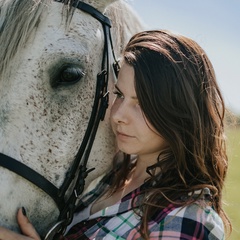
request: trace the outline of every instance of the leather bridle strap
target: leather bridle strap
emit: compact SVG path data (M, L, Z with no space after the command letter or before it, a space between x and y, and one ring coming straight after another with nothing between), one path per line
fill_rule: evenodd
M71 221L73 216L73 212L75 207L74 203L76 202L77 198L82 192L85 184L84 180L91 169L87 170L86 166L95 137L98 127L100 120L104 120L105 113L108 106L108 91L109 57L109 51L108 47L111 46L113 57L116 63L115 55L113 51L110 30L111 25L109 19L100 12L91 6L87 4L80 1L76 1L72 6L86 12L101 22L104 34L104 46L101 71L98 75L96 87L95 97L91 114L87 129L84 136L82 143L71 168L66 177L62 186L60 190L60 196L63 197L70 186L77 173L77 178L74 190L71 195L66 202L65 207L61 212L59 218L59 222L67 216L68 220L68 225Z
M103 30L104 34L104 48L101 68L101 72L98 74L94 101L90 118L87 129L86 131L81 145L70 171L68 172L64 181L60 189L60 196L64 195L74 178L81 160L83 165L87 166L86 165L95 136L99 121L104 119L105 112L108 106L108 93L107 89L108 81L109 66L108 39L110 39L110 45L112 46L111 36L110 31L111 24L109 19L96 9L89 5L83 2L76 0L72 5L72 6L85 12L89 14L102 23ZM114 52L112 51L114 59L115 60ZM61 0L56 2L62 2ZM104 68L106 64L106 69Z
M59 209L63 209L64 203L63 199L59 198L59 189L49 181L37 172L26 165L10 157L5 155L2 153L0 153L0 166L5 168L13 172L26 179L43 190L44 191L54 200L57 205Z
M73 4L72 5L73 7L81 10L89 14L94 18L96 19L104 25L108 25L111 29L111 24L109 18L104 15L96 9L90 5L85 3L81 1L75 0ZM55 0L58 2L62 2L61 0L59 1Z
M109 19L100 12L91 6L87 4L80 1L74 1L72 6L86 12L101 22L104 34L104 47L103 54L101 72L97 75L97 80L95 96L92 110L89 122L79 150L74 161L72 166L70 170L67 174L63 184L60 189L60 197L64 197L67 191L70 187L72 182L75 181L74 189L71 194L68 198L64 207L60 212L59 216L58 221L50 230L45 237L45 240L48 240L54 238L58 239L57 236L63 234L67 225L71 223L76 206L76 202L79 196L82 192L84 188L85 183L85 179L88 174L92 169L88 170L86 166L88 159L98 127L100 120L104 120L105 113L108 106L108 93L109 63L109 45L111 48L115 66L119 70L118 62L117 62L114 54L110 30L111 25ZM75 180L76 173L77 176Z

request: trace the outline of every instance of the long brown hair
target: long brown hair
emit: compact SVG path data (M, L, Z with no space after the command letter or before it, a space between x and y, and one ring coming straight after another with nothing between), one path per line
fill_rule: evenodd
M223 118L225 110L224 101L217 83L213 67L206 54L196 42L183 36L166 31L146 31L136 34L131 38L124 51L124 61L134 68L135 76L135 90L142 110L147 119L158 132L169 144L169 149L156 160L156 165L149 168L160 168L158 175L152 175L149 179L155 182L154 187L148 189L148 197L144 202L142 210L142 236L147 239L147 225L157 208L165 208L170 202L184 206L190 203L189 200L179 202L178 199L190 192L208 187L213 194L212 203L215 210L221 217L227 229L231 229L231 225L222 208L222 191L228 165L228 159L226 153ZM121 176L126 175L126 166L123 171L119 170L118 178L114 183L115 187L122 181Z

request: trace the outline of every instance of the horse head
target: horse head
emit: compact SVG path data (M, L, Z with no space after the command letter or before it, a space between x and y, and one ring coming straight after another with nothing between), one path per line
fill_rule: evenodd
M93 116L92 112L94 107L99 111L99 105L95 103L97 84L97 77L107 68L107 76L101 76L109 79L107 87L110 91L114 80L111 67L112 58L106 59L106 46L110 50L108 37L104 29L105 24L88 12L77 6L81 1L25 0L0 0L0 40L1 44L0 65L0 152L8 158L3 162L0 158L0 212L1 216L0 225L16 230L17 226L15 217L17 209L22 206L26 208L30 219L41 234L45 235L49 227L56 222L60 212L58 204L51 196L51 186L54 191L62 188L65 178L73 167L73 162L79 152L89 129L89 123ZM116 57L120 56L122 50L131 35L141 30L142 26L138 18L127 4L121 1L101 0L82 1L98 12L108 15L112 23L112 31L113 45ZM107 110L104 120L97 124L97 132L92 135L93 144L89 151L87 169L96 168L86 177L86 184L106 171L110 166L115 149L114 139L109 124L109 115ZM29 177L34 180L42 176L49 185L49 194L41 188L25 178ZM16 174L22 166L26 166L24 177ZM69 191L61 198L65 200L73 192ZM104 92L100 90L101 98ZM3 166L10 165L10 169ZM88 155L84 150L83 155ZM11 171L14 165L15 171ZM87 142L87 146L92 143ZM38 175L34 175L35 171Z

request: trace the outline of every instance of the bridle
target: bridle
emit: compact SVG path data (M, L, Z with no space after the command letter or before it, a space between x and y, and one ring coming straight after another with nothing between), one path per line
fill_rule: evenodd
M111 26L110 19L93 7L81 1L73 0L72 7L79 9L89 14L101 23L102 25L104 36L104 46L101 69L97 76L96 90L91 115L83 139L70 170L67 173L62 186L58 188L40 174L22 163L10 157L0 153L0 166L4 167L13 172L21 176L40 188L48 194L55 202L60 212L57 223L49 230L44 239L49 240L53 239L57 236L64 233L66 226L70 224L72 220L78 197L83 191L85 183L85 179L90 171L94 169L87 169L87 163L100 121L104 119L105 113L108 106L108 102L109 98L108 93L109 67L110 63L109 56L109 48L110 46L114 61L114 70L116 74L119 70L119 66L114 53L110 30ZM69 189L73 189L69 197L66 196ZM64 3L64 0L55 0L53 1Z

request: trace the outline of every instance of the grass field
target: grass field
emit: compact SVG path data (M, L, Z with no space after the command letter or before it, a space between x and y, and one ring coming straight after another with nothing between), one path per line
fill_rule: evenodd
M227 130L228 146L229 166L229 170L227 178L226 186L224 192L224 200L226 204L227 205L223 206L231 220L233 227L233 231L229 239L232 240L240 240L240 127L236 128L231 128Z

